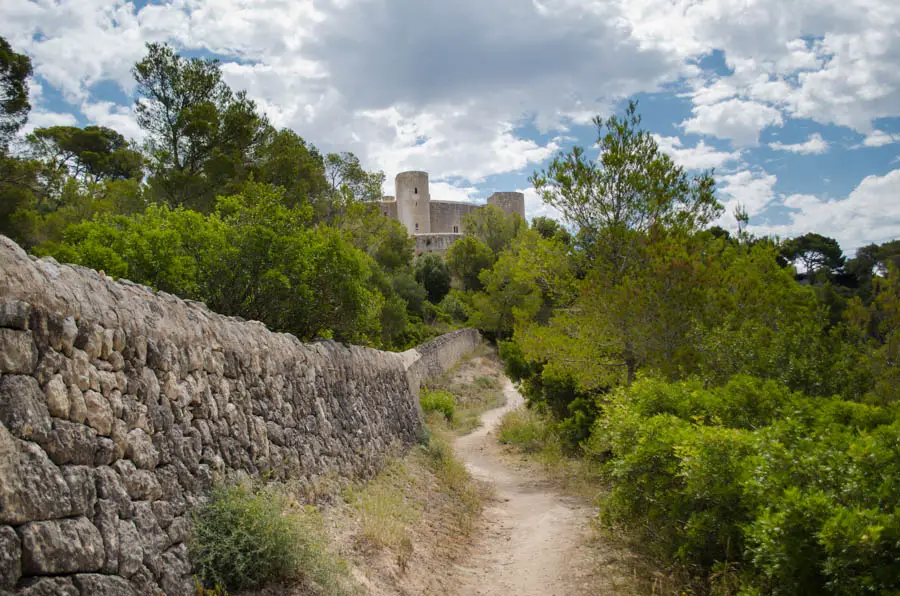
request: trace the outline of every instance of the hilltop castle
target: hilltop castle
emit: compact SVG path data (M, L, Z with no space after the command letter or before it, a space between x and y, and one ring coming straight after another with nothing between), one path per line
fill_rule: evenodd
M428 172L408 171L397 175L395 179L395 196L388 196L378 203L383 215L399 220L416 240L416 253L434 252L443 254L451 244L464 236L463 216L483 207L475 204L451 201L432 200L430 196ZM524 194L519 192L495 192L487 199L487 204L499 207L507 215L516 214L525 219Z

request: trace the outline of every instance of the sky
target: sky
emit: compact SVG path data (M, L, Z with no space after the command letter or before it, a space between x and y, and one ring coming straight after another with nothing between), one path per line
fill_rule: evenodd
M35 75L30 87L33 108L27 128L64 124L101 124L140 142L142 134L133 117L132 65L144 55L146 42L167 41L185 55L220 58L226 81L235 89L245 89L277 127L289 127L324 151L354 151L368 169L383 170L387 176L386 194L393 194L393 176L408 169L430 172L432 199L482 201L494 190L524 191L527 216L557 215L537 197L527 179L559 153L577 145L591 149L598 138L591 118L621 113L628 99L637 99L644 124L676 162L690 170L715 169L719 199L727 209L719 224L734 229L733 209L740 203L749 213L752 233L789 237L813 231L836 238L848 254L861 245L900 238L900 0L328 0L177 0L173 2L111 2L107 0L4 0L0 5L0 35L33 60Z

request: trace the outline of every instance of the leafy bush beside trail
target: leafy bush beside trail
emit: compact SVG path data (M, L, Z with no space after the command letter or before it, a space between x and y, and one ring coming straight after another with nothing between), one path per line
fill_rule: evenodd
M298 580L309 593L336 596L350 593L345 581L346 569L327 549L328 540L317 513L312 507L297 511L289 510L287 499L273 487L253 488L243 485L215 487L208 502L195 512L191 554L200 582L217 590L253 588L273 581Z
M646 528L648 542L664 558L712 573L729 567L740 575L743 594L888 594L900 591L900 418L898 408L867 405L836 399L811 398L788 390L776 382L738 375L722 387L708 389L693 380L673 383L645 378L613 392L598 418L586 448L588 455L601 460L613 486L602 507L608 522L629 521Z
M426 414L432 412L439 412L444 416L447 422L453 422L455 413L456 403L456 399L451 393L441 390L431 390L423 389L420 398L420 402L423 410Z

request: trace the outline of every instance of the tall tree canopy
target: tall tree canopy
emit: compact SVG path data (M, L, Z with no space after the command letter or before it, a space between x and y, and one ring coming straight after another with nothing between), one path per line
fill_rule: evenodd
M102 126L87 126L83 128L71 126L55 126L46 128L38 128L28 135L27 139L35 156L51 167L77 178L87 174L97 179L117 179L121 180L141 177L143 168L143 156L118 132Z
M599 160L589 158L582 147L574 147L570 152L559 154L546 170L535 173L530 180L544 201L559 210L567 220L578 226L581 238L593 257L604 258L620 275L632 262L631 244L635 233L646 233L658 228L678 227L694 230L706 225L722 210L714 195L714 180L709 172L690 179L683 168L674 164L671 158L660 150L656 141L649 131L640 128L641 121L635 102L630 102L623 117L613 116L604 121L599 116L594 118L600 155Z
M26 121L30 106L28 99L27 79L32 75L32 64L28 57L14 51L6 39L0 36L0 152L6 152L12 137Z
M781 254L788 262L801 265L804 273L814 278L817 272L831 273L842 267L844 263L843 252L839 244L835 239L815 233L809 233L787 240L782 245Z

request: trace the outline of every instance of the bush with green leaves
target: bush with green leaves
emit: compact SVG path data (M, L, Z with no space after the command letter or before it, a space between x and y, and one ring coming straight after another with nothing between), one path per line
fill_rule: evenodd
M673 382L641 378L629 387L616 390L603 405L587 445L587 452L604 463L613 488L603 502L603 516L610 522L629 522L648 531L648 543L663 558L711 573L724 565L737 566L747 593L784 594L885 594L900 591L900 442L900 410L845 401L837 398L812 398L787 390L777 382L738 375L721 387L708 388L695 381Z
M297 580L312 594L335 595L348 593L345 566L328 552L325 532L317 513L312 510L289 511L287 499L273 487L255 489L244 485L215 487L208 501L194 512L194 527L189 550L199 578L206 587L223 587L229 589L246 589L281 580Z
M507 413L502 417L497 428L498 441L502 444L516 447L526 453L536 453L542 450L549 440L553 439L552 423L547 417L541 415L532 409L518 408Z
M442 414L449 423L454 420L456 404L456 399L451 393L441 390L433 390L423 389L420 396L420 401L422 408L425 413L438 412Z

